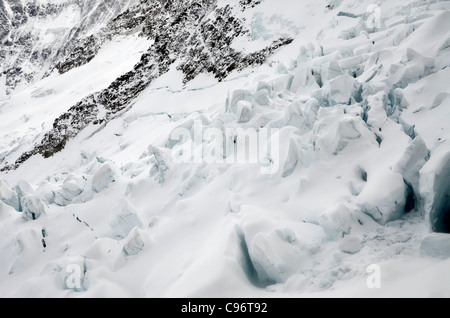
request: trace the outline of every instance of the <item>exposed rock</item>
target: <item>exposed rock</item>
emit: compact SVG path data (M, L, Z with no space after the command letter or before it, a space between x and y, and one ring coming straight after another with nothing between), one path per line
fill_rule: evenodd
M78 133L90 124L98 125L110 121L117 113L122 111L156 78L169 71L172 64L177 60L179 70L183 72L185 83L193 79L200 73L212 73L220 82L233 71L240 71L250 66L262 64L268 56L280 47L291 43L292 39L280 39L262 50L248 54L244 54L233 49L231 44L236 37L245 36L248 32L244 27L242 21L235 17L231 6L218 7L217 0L192 0L174 3L161 0L155 1L141 0L139 4L134 5L111 21L96 37L91 36L82 40L69 51L67 59L55 66L61 72L66 72L73 68L89 62L94 57L104 41L112 36L133 28L142 30L141 35L154 40L154 44L142 55L141 60L132 70L117 79L105 90L95 93L85 98L55 120L53 127L32 150L23 153L15 163L2 168L1 171L15 169L35 154L40 154L47 158L62 150L70 139L74 138ZM99 104L105 108L106 114L99 119ZM244 4L255 5L259 2L245 1Z

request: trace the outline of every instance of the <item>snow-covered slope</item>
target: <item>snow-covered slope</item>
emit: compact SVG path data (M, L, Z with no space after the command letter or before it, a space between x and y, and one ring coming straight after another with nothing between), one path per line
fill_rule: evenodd
M0 39L2 46L0 50L0 68L7 93L14 89L39 80L46 75L56 62L64 58L78 41L96 34L105 27L109 21L125 10L136 1L118 0L107 1L65 0L1 0L0 5L0 20L1 24Z
M0 1L0 136L0 296L115 297L164 297L231 296L235 297L450 296L450 160L450 5L449 1L281 0L243 1L213 0L157 1L9 1Z

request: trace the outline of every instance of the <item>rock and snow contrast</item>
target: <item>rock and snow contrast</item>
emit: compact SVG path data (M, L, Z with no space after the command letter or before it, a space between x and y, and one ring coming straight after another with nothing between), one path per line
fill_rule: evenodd
M67 0L0 0L0 297L450 297L450 2L434 0Z

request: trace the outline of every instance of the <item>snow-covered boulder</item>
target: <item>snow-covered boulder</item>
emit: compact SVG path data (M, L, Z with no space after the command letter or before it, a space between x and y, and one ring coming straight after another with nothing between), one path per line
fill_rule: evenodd
M420 192L422 209L433 230L432 231L450 233L450 138L444 142L432 152L430 160L423 167L420 172Z
M115 237L121 238L125 238L130 232L133 228L138 227L143 225L138 216L137 212L134 206L127 200L123 199L120 203L119 206L114 209L110 222L110 226L112 230Z
M28 221L37 219L43 214L45 214L45 208L40 197L36 195L26 195L20 199L22 210L23 215L24 219Z
M435 233L428 236L423 239L420 247L422 255L424 255L435 258L447 259L450 258L450 234L441 234Z
M92 190L98 193L109 187L111 183L115 182L119 176L120 172L114 164L110 162L106 162L100 167L94 175L92 181Z
M361 210L372 217L376 221L381 224L385 224L401 217L405 212L407 192L407 188L402 175L391 171L386 171L386 172L369 175L367 184L359 196L358 196L356 201Z
M19 198L16 192L11 189L8 185L6 181L2 180L0 180L0 200L4 202L6 204L12 207L17 211L19 211L20 207Z

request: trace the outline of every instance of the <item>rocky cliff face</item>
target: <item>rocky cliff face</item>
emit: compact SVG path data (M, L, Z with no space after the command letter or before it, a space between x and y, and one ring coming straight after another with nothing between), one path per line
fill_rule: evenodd
M181 1L161 0L157 1L141 0L140 1L112 19L99 32L81 38L80 34L87 34L86 29L77 28L62 48L53 55L56 62L50 70L64 73L91 61L99 51L103 44L115 36L129 32L138 31L141 36L155 41L142 56L141 61L131 70L117 79L106 89L85 98L55 120L52 130L30 151L25 153L12 165L6 166L2 170L14 169L35 154L41 154L47 158L65 147L66 142L75 136L89 124L101 124L107 122L117 113L124 110L130 102L156 78L167 72L173 65L184 74L184 83L188 82L201 73L212 73L220 82L231 72L262 64L268 56L281 46L291 43L292 39L282 38L261 50L249 54L245 54L234 49L232 45L234 39L248 34L242 20L236 17L232 7L228 5L219 7L216 0L195 0ZM21 76L18 70L9 75L8 82L12 88ZM241 11L257 5L260 1L240 1ZM99 116L99 106L106 110L105 115ZM102 6L97 6L94 11L102 12ZM122 7L118 4L112 7L118 10ZM83 25L94 25L92 20ZM54 6L55 10L61 10L61 6ZM30 81L33 75L29 75Z

